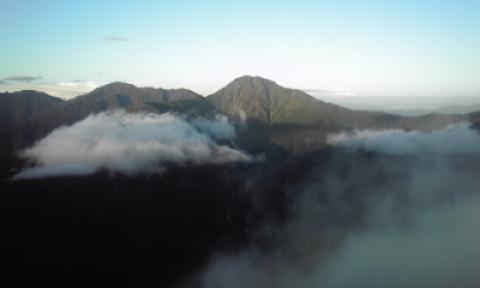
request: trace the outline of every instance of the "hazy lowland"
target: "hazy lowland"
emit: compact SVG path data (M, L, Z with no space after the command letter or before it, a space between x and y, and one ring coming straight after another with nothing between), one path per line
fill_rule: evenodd
M206 98L188 89L143 88L117 81L69 100L65 100L32 90L0 94L0 115L1 175L0 210L3 274L21 287L47 283L55 286L84 287L88 285L184 287L480 287L480 254L478 220L480 216L480 113L473 109L428 110L424 113L394 113L395 107L375 110L346 108L301 90L283 87L270 80L258 77L242 76Z

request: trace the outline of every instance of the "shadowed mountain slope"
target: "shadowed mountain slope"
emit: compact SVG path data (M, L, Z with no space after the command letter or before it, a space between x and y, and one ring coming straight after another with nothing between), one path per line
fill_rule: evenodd
M50 95L40 92L31 90L25 90L12 93L0 93L0 130L10 127L18 126L22 123L35 120L42 116L55 110L63 106L65 103L62 99L50 96Z

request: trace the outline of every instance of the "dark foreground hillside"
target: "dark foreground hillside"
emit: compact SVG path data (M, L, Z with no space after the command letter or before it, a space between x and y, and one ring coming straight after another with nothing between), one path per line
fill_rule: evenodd
M391 215L381 218L400 231L416 225L419 213L429 211L439 203L446 203L480 191L478 156L467 155L446 156L440 159L436 156L390 156L333 149L325 149L317 153L278 159L256 164L188 167L170 167L165 174L131 177L102 173L86 177L65 177L35 180L3 181L0 188L0 218L2 230L1 246L2 282L12 281L20 286L42 285L66 287L83 287L93 285L141 287L222 287L222 275L236 271L241 274L243 270L228 270L215 275L216 255L236 255L254 250L259 260L252 260L254 274L242 280L233 275L230 283L252 280L253 286L274 287L280 282L286 288L281 276L293 272L284 267L298 267L307 279L319 260L335 251L342 251L344 241L353 233L359 233L368 229L372 213L380 199L392 198ZM271 264L266 259L275 259L277 268L265 276ZM439 177L440 173L448 173L451 178ZM421 186L425 194L415 190Z
M2 224L1 254L4 265L2 274L22 286L36 285L40 283L57 284L64 287L84 287L93 283L111 286L124 285L135 287L152 285L162 287L171 285L206 262L210 252L216 249L235 249L249 241L249 231L268 214L276 212L274 203L253 203L252 195L266 195L275 191L274 182L265 181L245 191L246 174L260 169L256 167L212 166L188 168L173 168L165 174L148 177L137 177L111 176L106 173L87 177L72 177L19 181L5 181L0 184L0 220ZM274 197L268 197L269 200L282 201L279 193ZM257 205L264 205L264 209L258 209Z

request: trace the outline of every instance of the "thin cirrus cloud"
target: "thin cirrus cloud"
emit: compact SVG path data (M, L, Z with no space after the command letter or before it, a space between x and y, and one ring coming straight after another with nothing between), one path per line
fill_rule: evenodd
M244 152L225 145L218 144L214 139L226 139L234 137L234 128L223 116L212 120L205 120L191 122L177 116L169 114L158 115L141 113L129 114L123 111L117 111L92 115L83 120L68 127L62 127L55 130L32 147L23 152L24 157L31 160L36 165L22 171L13 178L18 179L50 177L68 175L88 175L100 170L129 175L147 174L160 172L164 170L167 164L191 165L208 164L218 164L236 162L250 162L255 160Z
M40 76L11 76L6 78L3 80L18 82L30 82L41 79L43 78Z
M128 41L128 39L124 37L116 36L106 36L100 39L104 40L102 41L111 42L124 42Z

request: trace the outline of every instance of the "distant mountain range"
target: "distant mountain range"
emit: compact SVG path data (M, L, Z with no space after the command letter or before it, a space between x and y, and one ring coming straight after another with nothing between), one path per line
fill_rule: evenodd
M171 112L193 116L212 117L217 113L224 113L237 123L242 123L244 129L240 129L237 141L239 145L246 149L272 145L291 152L299 152L316 150L324 146L326 134L343 130L362 129L396 129L430 131L443 128L450 124L470 120L474 122L479 121L478 113L459 115L432 114L416 117L404 117L388 113L356 111L316 99L303 91L283 87L270 80L259 77L244 76L234 80L225 87L210 96L204 97L192 91L185 89L168 90L151 88L140 88L127 83L115 82L98 88L89 93L67 101L36 91L23 91L11 93L0 93L0 145L4 151L14 151L24 148L59 126L71 124L83 119L91 114L114 109L123 109L130 112L145 111L155 113Z
M347 96L331 95L333 94L323 95L316 90L303 90L315 97L327 101L331 101L336 104L353 110L370 111L377 111L404 116L418 116L435 113L446 114L468 114L473 112L480 111L480 97L466 96L465 95L456 97L450 96L441 96L437 97L429 96L369 96L363 95Z

